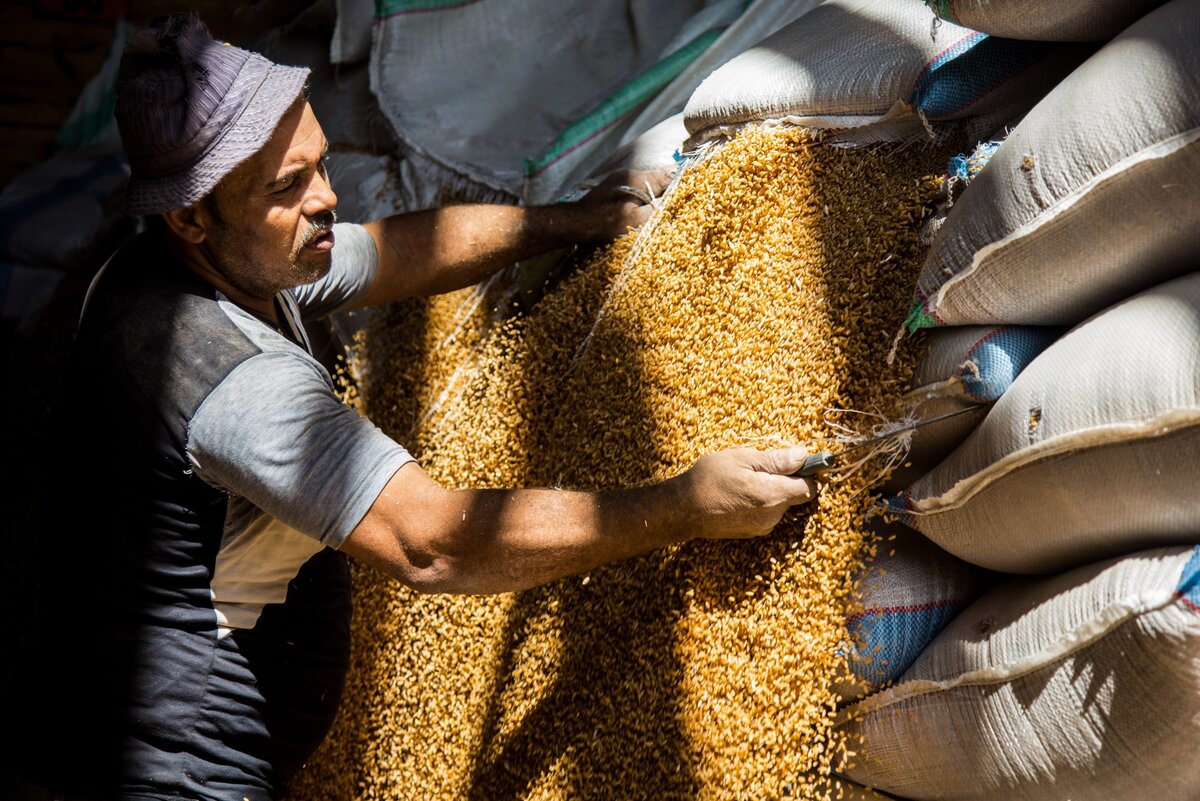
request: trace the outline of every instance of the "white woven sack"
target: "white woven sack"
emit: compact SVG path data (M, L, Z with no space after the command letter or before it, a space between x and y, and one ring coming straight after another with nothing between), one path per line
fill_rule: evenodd
M330 44L329 57L330 63L336 65L365 62L370 55L371 39L375 5L374 0L335 0L336 19Z
M365 63L340 66L329 63L325 52L327 45L324 34L300 29L285 31L261 43L257 49L276 63L308 65L310 69L308 100L333 151L348 149L379 154L390 153L396 150L396 143L389 124L382 114L370 89L368 69Z
M895 685L841 711L838 726L857 746L858 756L840 772L854 781L914 801L1196 801L1200 793L1200 623L1200 549L1190 546L1144 551L1044 579L1011 578L990 591L953 620Z
M950 23L935 24L934 14L922 2L881 2L877 0L826 0L822 4L716 70L697 88L684 110L692 145L723 136L750 122L788 123L818 129L855 129L853 142L925 138L931 121L971 118L973 134L983 135L1022 114L1091 52L1091 48L988 40L987 36Z
M925 349L915 368L910 389L901 399L902 409L915 420L932 420L943 416L956 415L915 430L909 442L908 457L883 485L882 490L889 493L900 492L934 467L962 443L983 418L987 407L998 399L1027 365L1064 331L1060 328L1012 326L964 326L924 331ZM966 409L975 409L975 413L954 414Z
M941 18L975 30L1002 37L1048 41L1105 41L1115 36L1140 17L1161 4L1163 0L1063 0L1049 4L1041 0L927 0L929 4Z
M1066 78L1019 123L955 203L937 235L920 277L910 327L999 323L1070 325L1134 292L1193 269L1200 246L1200 111L1200 0L1173 0L1138 21Z
M994 575L970 565L942 550L918 533L899 524L880 527L876 545L876 553L861 570L855 608L847 622L852 641L846 645L849 673L837 682L835 690L843 703L857 700L893 682L908 668L945 625L994 582Z
M603 180L613 172L675 170L679 165L676 157L686 137L682 114L678 113L660 122L638 137L616 149L594 169L591 177L578 188L583 191Z
M521 201L527 205L551 203L571 193L571 188L603 168L602 164L662 123L679 115L679 128L683 128L680 112L696 87L715 68L819 4L820 0L757 0L748 6L743 0L720 0L693 16L666 47L662 60L635 76L567 128L547 149L526 162L526 175ZM686 130L670 150L678 149L686 138Z
M488 0L466 3L449 0L380 0L377 4L371 59L371 88L400 140L408 149L485 187L519 197L524 186L525 159L538 156L565 130L633 77L657 62L691 17L720 0L689 0L667 4L642 0L610 0L588 3L535 0Z
M892 508L945 549L972 563L1009 573L1050 572L1145 547L1191 541L1200 530L1200 332L1200 272L1167 283L1129 299L1081 324L1046 349L1016 378L981 423L951 455L892 502Z

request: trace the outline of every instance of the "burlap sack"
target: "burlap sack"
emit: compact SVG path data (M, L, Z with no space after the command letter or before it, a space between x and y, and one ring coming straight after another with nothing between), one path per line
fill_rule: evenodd
M972 134L984 135L1028 110L1095 48L997 39L950 23L935 24L934 14L920 2L884 3L877 0L828 0L716 70L697 88L684 110L692 147L751 122L777 122L835 131L852 143L927 138L939 121L969 121Z
M941 18L969 28L997 36L1044 41L1103 41L1109 39L1160 4L1163 0L1068 0L1049 4L1032 0L928 0L928 4Z
M1100 313L1063 336L1033 360L991 408L986 418L949 457L890 502L893 510L948 551L977 565L1009 572L1051 572L1146 547L1192 541L1200 529L1200 391L1197 344L1200 340L1200 272L1153 288Z
M1147 551L1084 567L1050 578L1005 580L957 616L895 685L843 710L840 726L859 743L858 755L841 772L854 781L913 801L1145 801L1193 801L1200 796L1200 721L1195 700L1200 696L1200 549L1190 546Z
M1143 17L1066 78L1020 122L954 204L937 235L919 280L918 295L908 322L910 329L942 325L1015 324L1071 325L1137 291L1193 270L1200 244L1200 140L1200 0L1174 0Z

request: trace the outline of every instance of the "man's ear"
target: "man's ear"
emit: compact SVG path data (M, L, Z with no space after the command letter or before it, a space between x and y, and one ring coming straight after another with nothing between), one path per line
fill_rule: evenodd
M209 227L212 223L211 216L204 213L203 203L198 203L191 206L163 212L162 216L169 230L182 239L192 245L198 245L205 239Z

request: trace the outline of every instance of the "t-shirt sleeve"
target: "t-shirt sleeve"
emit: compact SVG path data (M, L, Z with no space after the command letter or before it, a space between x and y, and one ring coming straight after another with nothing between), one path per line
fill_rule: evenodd
M331 267L328 274L315 282L291 290L304 320L315 320L328 315L352 303L366 294L374 283L378 267L378 255L373 238L361 225L350 223L338 223L333 226L334 244L331 254Z
M196 474L213 486L246 499L266 513L333 548L339 547L372 505L392 475L412 459L408 452L358 413L339 401L319 367L290 352L267 352L249 358L233 370L203 401L189 424L187 450Z

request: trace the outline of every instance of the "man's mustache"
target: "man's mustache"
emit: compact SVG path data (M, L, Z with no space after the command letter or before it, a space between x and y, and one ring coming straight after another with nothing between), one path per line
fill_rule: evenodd
M305 247L312 243L313 240L327 232L337 220L337 216L335 210L329 210L315 215L310 221L301 241L301 248Z

